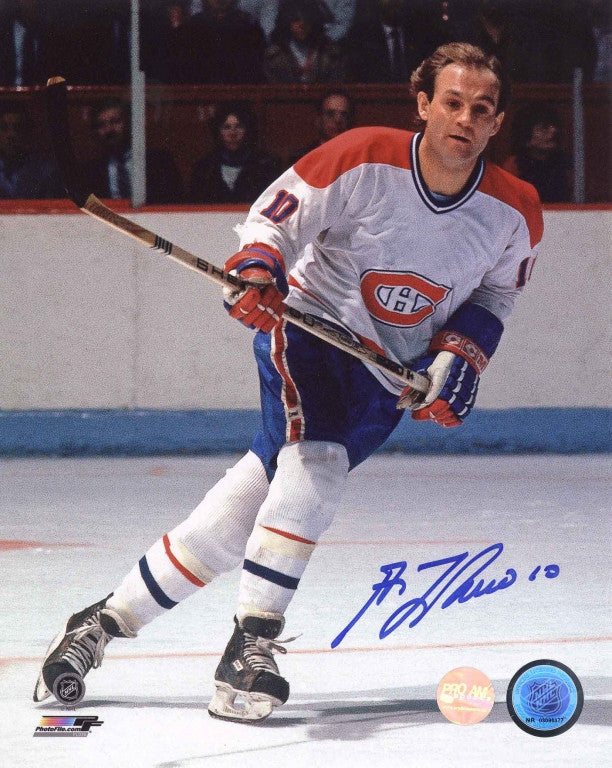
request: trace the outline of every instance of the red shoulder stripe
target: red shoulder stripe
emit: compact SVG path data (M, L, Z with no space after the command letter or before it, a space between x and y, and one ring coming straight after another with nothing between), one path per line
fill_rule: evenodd
M404 130L382 127L364 127L347 131L312 151L296 162L294 169L299 176L312 187L326 188L344 173L365 163L387 164L410 170L410 141L413 134Z
M479 186L478 190L495 198L513 207L525 218L530 235L530 242L532 248L541 241L543 234L543 225L542 206L537 191L533 186L495 165L487 163L483 177Z

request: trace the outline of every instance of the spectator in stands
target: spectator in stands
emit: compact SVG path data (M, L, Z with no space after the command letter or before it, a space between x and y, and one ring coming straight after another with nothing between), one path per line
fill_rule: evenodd
M279 0L238 0L238 8L242 11L248 14L250 18L260 26L267 42L269 42L270 36L274 28L278 11Z
M45 61L47 40L45 20L39 0L10 0L2 3L0 10L0 86L26 86L44 83L47 75Z
M591 80L596 56L596 46L593 30L589 23L587 4L582 0L541 0L537 5L537 16L540 21L544 52L544 67L539 81L550 83L572 83L575 69L582 69L585 81Z
M332 90L325 94L317 106L318 117L317 122L317 139L310 144L290 154L289 159L291 165L310 151L320 145L353 127L354 121L354 108L353 103L348 94L341 90Z
M337 43L341 42L347 35L354 18L356 0L320 0L320 4L326 5L330 12L332 18L325 24L325 31L330 40ZM279 0L239 0L239 8L248 13L253 19L259 23L268 42L275 27L279 6Z
M172 43L171 57L174 68L172 82L201 84L206 83L244 84L263 82L263 58L265 47L265 39L259 24L253 22L248 15L236 7L236 0L202 0L202 10L189 18L179 27Z
M120 100L112 98L105 101L94 110L91 122L100 146L100 157L83 165L83 175L89 190L101 198L130 198L132 191L132 158L129 108ZM173 159L167 152L159 150L146 150L146 200L148 204L179 202L183 199L181 179Z
M571 83L576 68L582 69L588 80L588 72L592 70L595 47L592 31L587 22L584 0L540 0L536 3L523 1L516 3L509 0L484 0L483 7L499 7L499 14L502 18L501 44L504 49L501 53L514 82Z
M536 15L524 12L523 4L514 2L510 4L509 0L477 0L473 5L468 25L455 32L458 40L471 43L496 56L503 62L514 82L530 82L538 79L543 66L544 48L538 28L539 21Z
M346 43L348 52L350 76L353 81L365 83L400 83L409 81L411 73L430 51L429 36L430 30L416 10L408 5L407 0L360 0L357 6L354 23L348 35Z
M128 83L130 76L130 23L131 19L130 0L107 0L95 2L88 0L43 0L48 20L47 74L61 74L72 85L107 85Z
M609 0L589 0L586 14L593 38L595 47L593 64L591 69L587 74L587 79L596 82L612 82L612 36L611 21L612 7Z
M413 21L421 31L425 48L430 52L434 50L440 45L456 41L464 41L468 39L473 26L478 0L421 0L409 0L409 5ZM513 2L521 0L510 0Z
M558 113L552 108L545 105L535 104L524 108L517 113L513 123L513 155L507 159L503 166L505 170L532 184L537 190L544 203L571 202L572 196L571 161L568 155L560 149L559 142L561 123Z
M326 4L331 12L332 19L325 24L325 31L330 40L336 43L342 43L346 37L354 19L355 12L356 0L326 0Z
M187 0L148 0L142 7L141 22L141 64L148 82L171 83L178 69L179 64L176 60L177 54L180 49L180 38L183 26L189 17L189 6Z
M279 175L281 168L279 158L258 150L257 141L257 132L253 115L247 104L236 102L230 102L221 106L212 121L214 147L211 152L196 162L192 170L189 194L189 201L195 203L228 204L228 203L247 204L254 202L261 192Z
M38 152L31 151L32 128L29 116L24 106L14 103L0 104L0 199L27 199L60 198L65 196L57 167L50 159Z
M282 83L340 83L345 81L347 77L346 61L340 47L329 39L325 32L325 25L331 18L331 14L325 5L315 0L281 0L275 27L271 37L271 42L265 51L264 70L267 82Z
M440 11L420 20L419 24L428 29L426 43L434 48L452 39L473 44L498 57L504 64L514 82L568 83L572 81L575 67L583 69L587 82L593 67L595 47L593 32L589 27L584 0L479 0L451 0L436 4Z

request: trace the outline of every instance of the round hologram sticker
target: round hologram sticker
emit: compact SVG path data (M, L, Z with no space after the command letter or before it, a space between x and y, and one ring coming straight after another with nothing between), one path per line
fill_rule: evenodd
M450 722L461 725L470 725L478 723L485 719L493 707L494 701L494 689L488 677L477 669L469 667L459 667L445 674L439 684L437 691L437 701L440 711Z
M531 662L519 669L510 681L506 699L509 712L516 725L529 734L542 737L555 736L569 729L578 719L582 710L584 698L582 687L578 678L570 668L556 661L543 659Z

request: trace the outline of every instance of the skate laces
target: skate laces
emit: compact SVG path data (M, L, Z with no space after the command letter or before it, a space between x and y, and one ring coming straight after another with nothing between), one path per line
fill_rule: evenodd
M106 645L112 638L102 627L99 620L99 612L84 621L82 626L68 633L67 636L72 635L72 639L67 649L62 653L61 658L71 664L82 677L92 668L97 668L101 665Z
M287 649L282 645L294 641L300 635L289 638L283 639L276 641L244 632L244 656L249 665L255 670L259 670L268 671L278 675L278 668L273 657L274 653L287 654Z

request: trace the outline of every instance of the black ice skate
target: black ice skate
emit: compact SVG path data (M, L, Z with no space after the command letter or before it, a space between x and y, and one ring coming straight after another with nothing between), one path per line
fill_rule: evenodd
M83 679L90 669L101 665L105 647L113 637L133 637L137 635L129 629L122 618L113 609L104 607L109 597L71 616L65 628L53 640L47 651L33 696L35 702L41 702L52 694L63 704L70 705L78 703L84 697L85 687Z
M272 641L281 633L284 623L284 618L263 618L247 615L240 624L235 618L236 627L215 673L216 692L208 708L209 714L214 717L241 722L252 722L262 720L270 715L274 707L284 704L289 697L289 684L280 674L273 656L274 652L286 653L286 648ZM241 701L240 705L235 704L237 696Z

